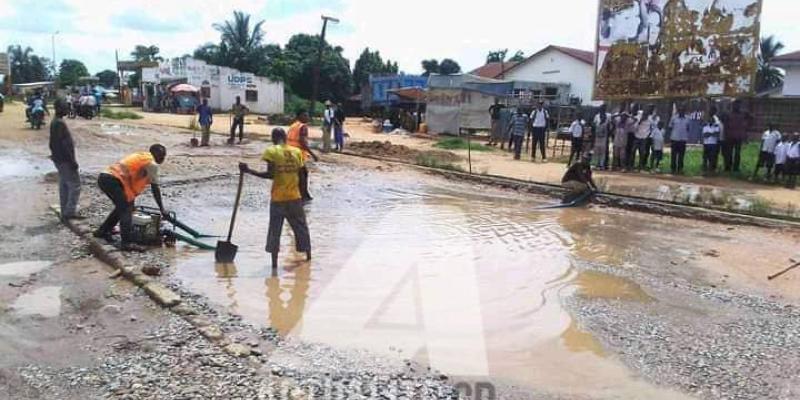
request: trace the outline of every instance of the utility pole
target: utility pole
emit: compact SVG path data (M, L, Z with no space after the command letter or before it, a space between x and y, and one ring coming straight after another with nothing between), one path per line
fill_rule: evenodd
M56 61L55 44L55 36L59 34L61 32L59 31L55 31L51 36L52 54L53 76L54 80L56 83L56 89L57 91L58 81L58 73Z
M309 117L313 119L314 112L319 92L319 84L323 55L327 25L329 21L335 24L340 22L337 18L322 15L323 24L318 51L318 58L313 71L313 75L312 96L310 100Z

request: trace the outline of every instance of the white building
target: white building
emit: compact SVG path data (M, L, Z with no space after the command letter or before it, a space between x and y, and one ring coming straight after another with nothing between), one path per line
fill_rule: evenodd
M800 51L790 53L775 57L771 63L775 66L784 69L785 72L784 83L780 92L770 93L770 97L796 97L800 96Z
M282 82L276 82L264 77L257 76L251 73L244 73L232 68L210 65L204 61L187 57L168 60L160 63L159 67L142 69L142 88L145 98L145 108L157 96L159 91L164 91L167 84L178 83L186 83L201 89L200 95L209 100L209 105L214 109L226 111L230 109L236 97L240 96L242 102L254 113L267 114L279 114L284 112L284 86Z
M501 76L495 77L506 80L551 83L569 86L568 97L578 99L585 105L597 105L603 103L592 101L594 81L594 65L595 57L593 52L558 46L550 45L522 61L505 70ZM557 93L558 89L555 85L551 88L545 88L545 93L540 93L548 97L563 96L563 93Z

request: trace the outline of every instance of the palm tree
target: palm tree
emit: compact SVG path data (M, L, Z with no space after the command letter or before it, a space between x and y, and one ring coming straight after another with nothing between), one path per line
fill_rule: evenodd
M265 21L261 20L254 25L251 30L250 20L251 16L240 11L234 11L234 18L221 24L214 24L213 27L221 33L222 44L219 50L224 50L231 66L246 72L256 72L259 66L253 64L258 58L264 36L264 32L261 28Z
M758 68L756 81L757 91L760 92L778 87L783 84L784 77L783 72L772 65L773 60L784 47L784 44L772 36L761 39L760 48L760 53L758 57Z

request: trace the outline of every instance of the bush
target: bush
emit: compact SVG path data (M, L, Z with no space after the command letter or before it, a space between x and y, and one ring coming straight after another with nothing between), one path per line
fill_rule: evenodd
M465 139L456 137L452 138L444 138L439 140L434 146L435 147L448 150L466 150L470 147L472 151L485 152L492 151L493 148L485 145L473 142L468 143Z
M285 92L284 109L284 114L293 118L298 110L303 110L308 111L310 100L302 98L290 92ZM324 110L324 103L317 101L312 117L322 117Z
M418 165L432 168L463 172L465 171L461 166L442 160L431 154L422 153L417 155L415 160L415 164Z
M100 116L104 118L116 120L132 119L135 120L142 119L143 117L136 113L128 111L120 111L116 112L111 109L103 108L100 113Z

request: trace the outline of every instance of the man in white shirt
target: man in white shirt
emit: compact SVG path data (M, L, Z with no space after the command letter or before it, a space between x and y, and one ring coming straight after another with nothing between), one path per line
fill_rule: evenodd
M787 177L786 167L787 157L788 151L791 146L791 142L788 136L783 136L776 146L775 151L775 164L773 180L777 183L781 177Z
M788 177L787 188L794 189L796 185L797 176L800 175L800 133L794 133L792 141L787 153L787 162L786 167L788 171Z
M686 116L685 106L678 107L678 113L670 119L669 127L671 130L670 136L671 146L671 172L673 175L682 173L683 171L686 146L689 138L689 134L691 119Z
M642 170L646 168L652 143L652 131L661 119L655 114L655 107L651 105L648 108L648 112L646 113L640 110L637 120L637 124L635 134L634 154L630 161L634 160L636 150L639 154L639 165L638 169Z
M330 152L331 148L331 136L332 128L334 120L334 111L332 107L332 102L329 100L325 102L325 109L323 115L323 124L322 128L323 132L323 152L326 153Z
M708 119L703 128L703 142L704 146L703 157L703 171L707 174L712 174L716 173L719 153L719 146L721 127L716 116L716 109L712 108Z
M535 161L537 146L539 147L543 162L546 162L546 133L550 116L548 110L544 108L544 103L540 101L537 108L533 110L530 116L532 127L532 134L533 138L532 145L532 161Z
M572 165L572 161L574 156L575 162L580 161L583 148L583 142L584 126L585 122L579 118L576 118L572 123L569 129L572 138L571 145L571 150L569 160L567 166Z
M610 155L608 149L611 137L610 131L613 129L612 115L607 112L607 108L605 104L602 104L599 109L593 120L592 129L594 144L594 156L597 161L598 166L602 165L603 170L608 167Z
M761 167L766 167L767 171L767 179L771 178L774 165L775 165L775 150L779 141L781 140L781 133L776 128L775 124L769 124L767 129L762 136L759 158L752 178L756 178Z

